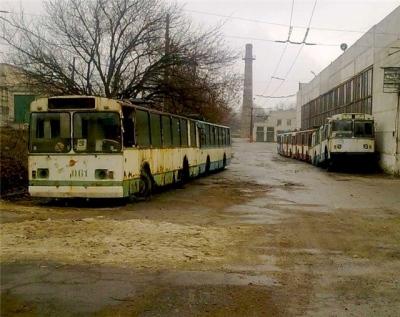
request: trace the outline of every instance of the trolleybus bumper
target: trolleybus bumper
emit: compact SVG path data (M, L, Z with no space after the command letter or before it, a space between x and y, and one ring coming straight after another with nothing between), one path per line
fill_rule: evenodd
M64 198L123 198L123 186L111 186L89 187L81 187L59 186L29 186L29 194L34 197Z

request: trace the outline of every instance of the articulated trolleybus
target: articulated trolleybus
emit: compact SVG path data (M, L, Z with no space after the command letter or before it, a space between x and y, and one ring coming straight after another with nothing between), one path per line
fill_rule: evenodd
M231 133L228 127L209 123L154 110L128 101L89 96L62 96L39 99L31 103L29 143L29 192L31 196L40 197L63 198L119 198L149 196L154 187L186 181L190 178L215 170L224 169L231 161Z
M345 113L333 115L325 120L325 124L318 128L304 131L296 131L284 132L278 135L278 153L282 155L303 160L318 166L329 166L332 168L337 164L345 164L350 163L361 164L372 167L375 163L375 130L374 119L372 115L360 113ZM306 152L306 156L299 154L304 148ZM299 148L303 149L299 153Z

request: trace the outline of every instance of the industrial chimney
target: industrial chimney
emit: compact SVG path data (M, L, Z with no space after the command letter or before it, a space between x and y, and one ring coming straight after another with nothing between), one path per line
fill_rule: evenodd
M252 66L254 58L252 54L252 44L246 44L246 49L245 56L243 59L245 62L244 83L243 96L242 117L241 124L241 137L245 138L248 137L252 140L252 126L253 96L253 78L252 80L253 75Z

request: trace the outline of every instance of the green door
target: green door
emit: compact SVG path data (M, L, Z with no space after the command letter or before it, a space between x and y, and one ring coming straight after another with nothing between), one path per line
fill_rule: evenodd
M264 140L264 127L257 127L256 134L256 142L263 142Z
M28 123L29 121L29 111L30 103L35 100L35 96L33 95L14 95L14 122L17 123Z

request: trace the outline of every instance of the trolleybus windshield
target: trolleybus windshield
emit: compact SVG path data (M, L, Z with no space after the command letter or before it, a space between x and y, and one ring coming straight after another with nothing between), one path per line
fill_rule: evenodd
M352 120L333 120L332 123L332 137L341 138L351 137L353 133L352 132Z
M354 137L365 137L370 138L374 137L374 123L371 121L357 121L357 119L354 123Z
M122 150L121 143L122 143L120 117L119 114L114 112L76 112L73 116L73 148L75 152L83 153L102 152L108 153L119 152Z
M30 126L29 149L31 153L65 153L71 150L70 113L58 112L56 113L32 113L30 119Z

